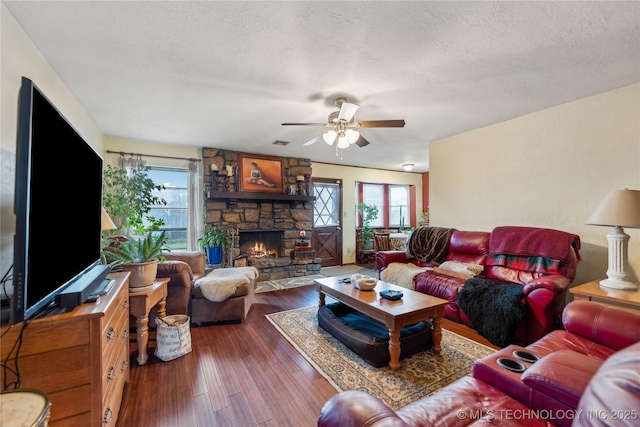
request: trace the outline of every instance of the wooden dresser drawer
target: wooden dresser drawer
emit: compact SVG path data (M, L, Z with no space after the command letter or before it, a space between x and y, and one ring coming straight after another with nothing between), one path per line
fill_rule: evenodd
M123 392L125 382L129 379L129 355L128 348L123 347L121 352L117 354L117 357L112 375L106 384L105 392L103 395L103 426L115 426L120 408Z
M103 349L103 362L102 387L103 397L107 392L108 387L114 383L116 378L120 376L122 371L128 374L128 363L129 359L128 352L128 338L125 342L123 335L128 336L128 316L121 319L120 323L116 326L116 330L120 331L116 338L107 348ZM122 369L123 361L126 362L125 370Z
M116 310L113 317L104 319L104 327L101 336L101 347L104 354L114 351L114 347L119 348L124 342L128 342L129 314L128 310Z

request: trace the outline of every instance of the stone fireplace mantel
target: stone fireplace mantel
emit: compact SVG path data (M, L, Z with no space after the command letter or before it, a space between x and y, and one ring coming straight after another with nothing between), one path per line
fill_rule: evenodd
M267 193L243 192L231 192L209 191L207 194L207 200L226 200L230 207L235 207L238 200L267 201L286 201L294 203L299 202L311 202L315 201L315 196L291 195Z

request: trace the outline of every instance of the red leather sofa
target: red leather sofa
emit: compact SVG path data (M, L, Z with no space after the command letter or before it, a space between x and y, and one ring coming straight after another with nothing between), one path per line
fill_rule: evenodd
M333 396L322 408L318 421L318 427L331 427L446 426L450 427L495 425L518 426L598 426L609 425L632 426L640 424L640 315L586 301L575 301L567 305L563 313L564 330L556 330L524 349L541 358L533 363L524 363L525 373L517 373L505 370L494 362L500 357L512 357L516 346L504 349L476 362L472 377L465 377L443 388L433 395L421 399L395 411L370 394L358 391L346 391Z
M522 285L524 294L523 302L526 310L525 320L517 327L512 342L524 344L534 342L558 326L560 315L565 304L566 289L575 277L579 255L580 240L578 236L560 231L542 228L524 227L497 227L492 232L466 231L454 230L449 239L446 260L483 265L485 271L479 276ZM456 301L458 292L462 287L466 279L444 274L434 271L427 271L414 276L415 291L417 291L448 300L449 304L445 308L445 318L473 327L469 317L461 310ZM376 261L380 272L384 271L391 263L410 263L422 267L432 267L437 265L408 258L405 251L381 251L376 254ZM538 268L531 262L522 261L545 258L553 268ZM554 259L548 258L544 247L549 242L556 242ZM536 242L543 248L536 250ZM510 254L506 251L519 253Z

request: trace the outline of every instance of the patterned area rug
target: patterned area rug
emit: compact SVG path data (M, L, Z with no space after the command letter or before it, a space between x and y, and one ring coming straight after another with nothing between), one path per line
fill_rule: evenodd
M272 291L299 287L304 286L313 285L315 279L322 278L326 276L319 274L315 274L317 275L312 275L282 279L258 282L256 284L255 293L267 292Z
M442 350L441 355L435 355L432 350L422 351L402 360L402 367L395 373L389 367L377 368L371 366L328 333L318 326L316 305L304 308L271 314L266 317L276 328L305 358L321 374L339 391L354 390L363 390L375 396L395 410L430 394L462 377L470 374L475 360L493 353L495 350L443 329Z

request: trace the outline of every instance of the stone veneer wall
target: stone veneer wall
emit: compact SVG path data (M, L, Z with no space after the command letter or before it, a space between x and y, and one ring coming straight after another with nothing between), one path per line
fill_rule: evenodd
M240 199L230 202L233 192L227 192L229 199L215 199L205 198L205 223L209 226L219 225L222 229L243 231L277 229L283 230L282 245L279 258L263 258L255 260L254 266L261 272L258 281L304 276L318 273L321 267L320 258L298 259L292 255L301 230L305 230L310 237L313 224L313 202L270 200L267 192L257 200L244 200ZM217 180L216 191L221 191L227 178L211 171L211 165L215 164L219 171L226 170L228 165L234 168L238 165L237 157L240 152L204 147L203 153L205 195L213 188L212 179ZM285 181L289 177L287 184L295 184L296 175L312 174L310 159L290 158L282 157L285 173ZM233 249L233 258L241 256L237 243ZM232 190L237 176L229 177Z

